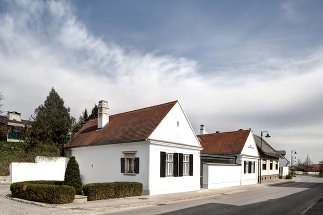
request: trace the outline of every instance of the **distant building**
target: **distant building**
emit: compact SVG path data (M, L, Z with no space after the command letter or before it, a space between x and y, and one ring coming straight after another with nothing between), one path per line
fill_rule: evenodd
M291 153L291 167L296 166L298 161L298 156L296 150L292 150Z
M290 164L289 160L285 157L286 153L286 151L284 150L280 150L276 151L282 156L279 158L279 166L281 167L285 167L289 165Z
M259 181L261 176L261 181L264 182L278 179L279 177L279 160L282 156L272 147L263 138L261 142L261 137L254 135L254 138L258 148L258 150L261 156L261 163L260 168Z
M201 152L201 181L202 187L210 189L252 184L257 184L258 172L258 162L259 156L256 144L251 130L242 130L227 132L219 132L208 134L205 131L205 126L201 124L200 135L197 135L203 148Z
M7 141L10 142L19 142L23 141L23 133L24 133L27 126L31 124L29 120L25 120L21 119L21 113L20 113L13 111L8 111L7 116L0 116L0 133L2 137L2 139Z

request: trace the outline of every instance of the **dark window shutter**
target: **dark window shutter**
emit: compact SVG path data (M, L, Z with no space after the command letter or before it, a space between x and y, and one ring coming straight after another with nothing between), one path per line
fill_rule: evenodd
M125 173L125 158L121 158L121 173Z
M183 154L181 153L179 153L179 176L182 177L183 175Z
M178 164L178 153L174 153L173 159L174 157L173 166L173 173L174 177L178 177L179 176L178 172L179 173L178 169L179 171Z
M135 162L134 171L136 174L139 174L139 158L135 158Z
M247 163L248 162L244 161L244 174L246 174L247 170Z
M160 152L160 177L165 177L165 171L166 157L166 153L164 152Z
M189 157L189 176L193 176L193 154L190 154Z

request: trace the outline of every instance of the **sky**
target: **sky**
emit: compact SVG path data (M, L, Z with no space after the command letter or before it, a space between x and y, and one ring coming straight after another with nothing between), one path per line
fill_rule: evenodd
M45 99L53 86L71 110L71 115L77 118L86 107L89 111L100 99L108 100L111 114L122 112L175 100L179 101L197 134L200 124L205 124L209 133L251 128L255 134L260 135L260 131L268 131L272 137L266 140L276 149L286 150L288 160L292 149L296 151L303 162L308 154L314 164L323 159L323 12L323 1L318 0L266 1L257 0L203 1L190 1L166 0L162 1L140 0L105 0L87 1L83 0L57 1L0 0L0 91L4 97L2 111L21 111L23 119L28 119L33 112Z

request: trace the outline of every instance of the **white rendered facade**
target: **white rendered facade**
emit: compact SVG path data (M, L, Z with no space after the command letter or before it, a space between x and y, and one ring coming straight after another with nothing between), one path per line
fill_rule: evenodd
M200 150L202 149L187 118L178 102L177 102L151 134L145 141L124 143L111 144L96 146L88 146L71 148L71 156L75 156L80 168L81 177L83 184L102 182L125 181L134 181L143 183L143 193L151 195L169 193L191 191L200 189ZM188 155L192 155L192 175L174 176L161 177L161 152L167 153ZM133 154L138 160L139 169L137 173L132 173L122 172L122 158L127 159L124 154Z
M241 153L236 155L236 164L231 164L209 163L203 163L203 188L219 188L235 186L253 184L258 184L258 164L259 154L252 133L250 132L242 150Z

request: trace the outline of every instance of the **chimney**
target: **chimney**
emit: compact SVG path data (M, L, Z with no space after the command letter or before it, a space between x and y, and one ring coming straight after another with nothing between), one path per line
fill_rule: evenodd
M102 101L99 101L98 110L98 129L103 129L105 125L109 123L109 111L108 102L104 100L100 100Z
M205 125L200 125L200 132L201 136L202 134L206 134L206 132Z

